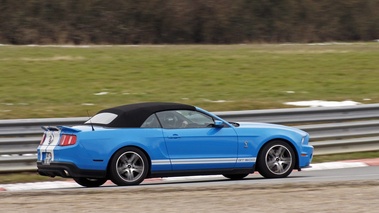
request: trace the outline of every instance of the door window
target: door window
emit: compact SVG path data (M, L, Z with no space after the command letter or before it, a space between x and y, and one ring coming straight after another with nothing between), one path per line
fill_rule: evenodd
M200 112L188 110L169 110L171 111L166 111L158 112L157 115L161 124L163 128L173 129L180 128L205 128L212 127L214 123L214 122L213 118Z
M147 118L141 126L141 128L161 128L161 127L158 120L156 115L154 114L153 114Z

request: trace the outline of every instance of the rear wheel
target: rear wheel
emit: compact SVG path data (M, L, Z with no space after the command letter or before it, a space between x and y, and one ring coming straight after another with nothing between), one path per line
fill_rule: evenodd
M75 182L82 186L89 187L98 187L104 184L107 180L108 179L99 178L101 179L87 178L73 178Z
M116 152L112 158L110 164L109 173L110 171L110 177L111 181L117 185L121 186L132 185L137 185L141 183L145 178L149 170L149 164L146 156L140 149L133 147L125 147Z
M294 168L295 164L295 154L293 149L288 143L279 140L275 140L270 142L263 147L259 156L257 164L259 172L261 175L267 178L280 178L287 177L291 173Z
M247 176L249 175L247 174L223 174L223 176L232 180L240 180L246 177Z

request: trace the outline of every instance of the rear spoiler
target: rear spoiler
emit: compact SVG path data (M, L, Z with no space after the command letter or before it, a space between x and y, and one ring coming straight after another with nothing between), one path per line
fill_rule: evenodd
M81 130L66 126L41 126L42 129L46 131L63 131L69 133L74 133L81 132Z

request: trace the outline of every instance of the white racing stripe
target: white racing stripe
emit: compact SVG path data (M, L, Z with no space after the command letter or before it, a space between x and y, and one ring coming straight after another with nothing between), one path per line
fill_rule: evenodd
M213 164L230 163L234 163L236 162L236 158L210 158L208 159L175 159L171 160L171 162L173 165L186 164Z
M51 161L54 161L54 150L57 145L58 145L60 137L60 131L47 131L45 132L46 136L45 139L43 143L40 148L40 158L42 158L38 160L42 161L43 160L42 157L43 157L42 153L45 152L50 152L52 156L51 157Z
M255 156L250 158L213 158L193 159L172 159L170 164L170 160L165 160L167 159L161 160L152 160L152 164L155 165L167 165L174 164L172 165L189 164L212 164L231 163L238 163L255 162L256 160Z
M168 160L152 160L151 163L152 161L152 165L170 165L170 160L166 159Z

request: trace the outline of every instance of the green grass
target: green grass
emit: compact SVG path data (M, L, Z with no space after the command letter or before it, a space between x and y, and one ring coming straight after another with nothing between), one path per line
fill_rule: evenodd
M0 119L58 117L87 116L87 110L92 114L103 108L129 103L145 101L169 101L193 104L212 111L279 108L288 107L283 102L320 99L325 100L352 100L364 103L379 103L379 85L377 81L379 77L379 43L350 43L348 44L313 45L300 44L276 45L263 44L241 45L183 45L131 46L98 46L87 48L36 47L20 46L0 46ZM225 102L214 102L219 100L225 100ZM107 94L98 96L102 92Z
M25 172L23 173L16 173L4 174L0 174L0 184L19 183L29 182L50 181L55 181L68 180L63 178L57 177L53 178L39 175L35 172ZM376 151L372 152L350 153L344 154L332 155L318 156L314 156L312 163L318 163L334 161L347 160L359 159L370 158L379 158L379 151Z
M312 163L319 163L335 161L348 160L362 159L375 158L379 158L379 151L372 151L368 152L350 153L339 154L327 155L317 155L313 157Z
M0 184L22 183L33 182L52 181L69 180L67 179L66 179L58 177L53 178L39 175L37 172L24 172L20 173L8 173L0 174Z

